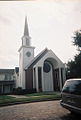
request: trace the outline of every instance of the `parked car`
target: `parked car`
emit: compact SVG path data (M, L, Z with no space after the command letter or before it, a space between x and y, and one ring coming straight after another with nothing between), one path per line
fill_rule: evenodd
M61 105L65 108L71 111L71 113L81 113L81 78L79 79L68 79L65 83L62 90L61 94L62 98L60 102Z

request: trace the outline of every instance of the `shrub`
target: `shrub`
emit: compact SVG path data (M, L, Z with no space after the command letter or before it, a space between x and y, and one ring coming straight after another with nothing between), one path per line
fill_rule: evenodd
M16 88L13 89L13 94L18 95L22 95L27 94L36 93L36 89L23 89L20 87Z

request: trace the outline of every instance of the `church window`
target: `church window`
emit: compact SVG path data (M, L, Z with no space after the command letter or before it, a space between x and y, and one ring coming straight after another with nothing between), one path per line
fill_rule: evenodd
M31 53L29 51L26 53L27 57L30 57L31 55Z
M9 75L5 74L5 79L3 80L8 80L8 76Z
M30 40L26 39L26 45L29 46L29 41Z
M46 73L50 72L51 68L51 66L46 62L45 61L43 69L45 73L46 71Z

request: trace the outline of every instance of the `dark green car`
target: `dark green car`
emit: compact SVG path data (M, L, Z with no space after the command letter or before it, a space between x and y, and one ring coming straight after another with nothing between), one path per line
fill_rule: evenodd
M70 79L66 81L63 87L62 92L61 94L62 98L60 102L61 105L65 108L69 110L73 113L81 113L81 78L77 79Z

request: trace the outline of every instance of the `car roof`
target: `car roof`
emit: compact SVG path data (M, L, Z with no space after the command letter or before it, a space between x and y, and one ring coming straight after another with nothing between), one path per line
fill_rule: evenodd
M74 78L70 79L67 79L67 81L70 81L81 80L81 78Z

